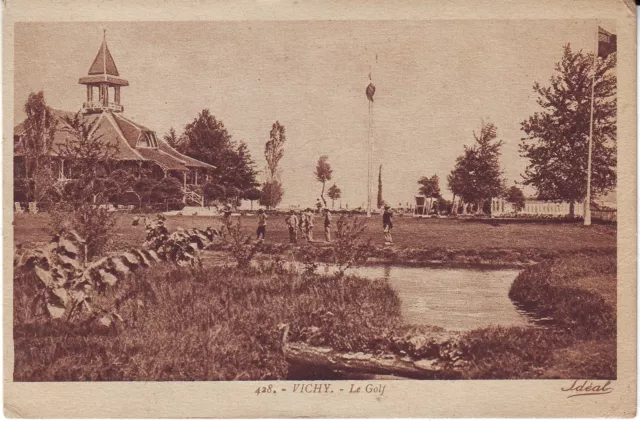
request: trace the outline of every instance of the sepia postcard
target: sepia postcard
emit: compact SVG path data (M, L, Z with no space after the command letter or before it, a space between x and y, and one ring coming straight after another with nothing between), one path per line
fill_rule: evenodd
M628 0L438 2L434 0L385 2L275 0L151 1L6 0L3 5L4 415L11 418L253 418L634 417L636 408L636 7Z

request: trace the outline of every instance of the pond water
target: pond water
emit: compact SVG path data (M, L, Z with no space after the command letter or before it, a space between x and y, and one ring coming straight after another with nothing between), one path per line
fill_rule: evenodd
M467 330L485 327L492 325L513 326L522 326L531 325L532 321L525 314L520 312L508 296L509 288L518 274L519 270L487 270L386 266L368 266L350 270L346 272L369 278L386 278L401 298L401 310L404 321L409 324L432 325L454 330Z

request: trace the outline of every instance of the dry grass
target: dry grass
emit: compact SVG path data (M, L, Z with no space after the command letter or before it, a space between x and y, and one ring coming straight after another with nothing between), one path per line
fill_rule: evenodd
M288 368L282 353L282 324L289 324L290 340L303 340L344 350L359 349L372 337L384 331L389 332L400 323L399 300L388 284L380 280L369 280L351 277L343 278L299 275L278 270L244 272L233 269L215 268L194 271L157 267L133 278L99 299L93 306L115 307L125 321L113 328L100 327L92 320L72 325L35 316L29 309L33 294L23 280L16 279L14 299L15 381L93 381L238 380L285 379Z
M616 225L596 225L586 228L579 223L544 221L536 222L439 219L415 219L411 217L396 217L393 232L395 248L428 249L457 249L485 251L490 249L569 251L587 249L614 250L616 246ZM35 215L14 215L14 236L16 244L38 242L48 237L48 215L43 213ZM108 246L113 251L129 247L136 247L144 241L145 234L143 226L131 226L133 215L123 214L116 228L114 243ZM218 227L222 224L220 218L197 216L168 216L166 223L167 227L171 232L178 227L203 229L209 226ZM267 243L288 243L288 235L283 216L270 216L267 228ZM382 225L380 217L374 217L366 222L365 237L371 237L373 244L383 244ZM243 229L249 234L255 236L257 219L253 216L243 218ZM315 227L315 238L323 238L322 227L318 218Z

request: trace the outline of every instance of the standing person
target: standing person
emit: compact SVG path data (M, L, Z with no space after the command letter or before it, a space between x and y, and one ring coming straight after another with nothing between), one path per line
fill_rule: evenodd
M311 208L307 208L305 223L306 237L309 242L313 242L314 241L313 236L314 218L314 214Z
M393 214L389 206L385 204L384 208L383 219L383 229L385 240L385 245L393 244L392 236L391 231L393 227L392 218Z
M306 217L305 213L302 210L298 212L298 228L303 238L308 239L306 231Z
M287 219L286 218L286 222L288 226L290 239L290 243L297 243L297 235L298 223L298 219L295 213L295 211L291 210Z
M330 212L328 208L324 208L323 212L324 216L324 229L325 241L327 242L331 242L331 235L330 231L331 227L331 216Z
M319 198L318 198L316 202L316 204L317 212L320 213L323 206Z
M221 233L223 237L227 234L229 233L229 229L231 224L231 217L232 211L228 208L226 208L223 213L222 224L220 230Z
M263 209L259 209L258 214L258 225L256 233L257 237L257 240L260 241L260 240L264 241L265 237L266 229L266 222L267 216L264 211Z

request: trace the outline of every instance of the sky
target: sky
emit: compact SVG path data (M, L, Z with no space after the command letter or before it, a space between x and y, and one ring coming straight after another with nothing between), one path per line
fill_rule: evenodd
M595 21L541 20L436 20L432 21L270 21L25 23L15 25L14 122L24 119L23 105L29 93L42 90L51 108L78 111L86 97L86 88L77 81L85 76L101 44L104 28L109 46L121 76L130 82L121 92L124 115L164 136L171 126L180 131L205 108L222 121L234 140L246 142L259 170L264 171L264 144L268 139L271 126L277 119L286 129L285 155L280 164L285 192L282 205L313 206L322 188L313 175L318 157L326 154L333 169L333 180L342 190L341 204L352 208L366 205L367 188L368 101L365 95L369 72L376 87L373 109L373 132L374 202L377 191L377 168L382 165L383 199L393 206L413 201L419 177L438 174L444 197L451 198L445 179L465 146L473 144L473 130L479 131L482 121L494 123L504 144L500 161L509 185L520 181L528 160L519 156L518 145L523 135L520 123L539 109L532 87L535 81L546 84L561 56L563 44L570 43L573 48L594 51ZM613 33L614 27L601 25Z

